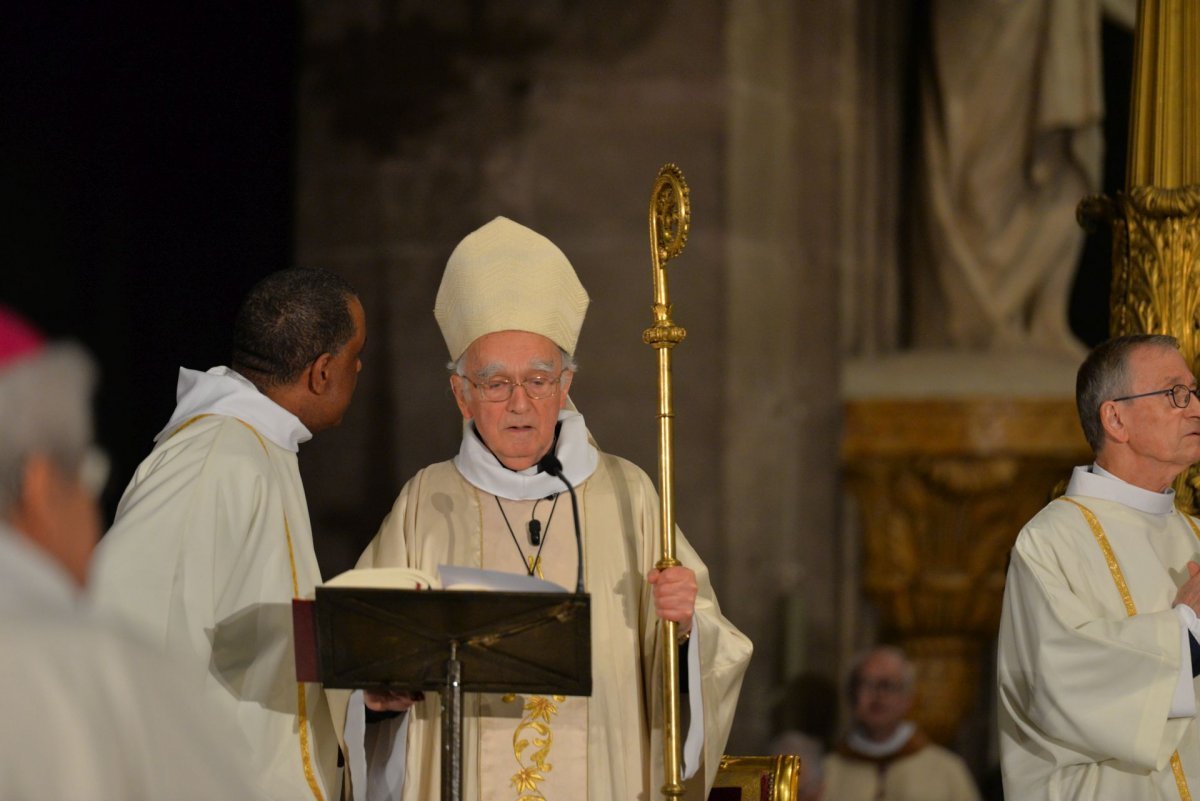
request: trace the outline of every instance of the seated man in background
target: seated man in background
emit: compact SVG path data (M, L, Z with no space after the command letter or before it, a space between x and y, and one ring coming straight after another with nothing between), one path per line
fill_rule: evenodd
M839 801L979 801L979 792L963 760L957 755L934 743L912 722L906 719L914 704L915 669L899 648L879 645L862 655L851 668L849 685L853 722L849 733L824 760L824 794L815 797Z
M0 799L83 801L120 798L125 801L259 799L239 756L226 745L209 711L192 704L176 682L176 670L155 651L94 620L82 596L94 547L100 534L100 514L96 499L107 472L102 455L92 447L91 396L95 371L91 359L77 346L50 344L24 321L0 306L0 704L5 720L0 729Z

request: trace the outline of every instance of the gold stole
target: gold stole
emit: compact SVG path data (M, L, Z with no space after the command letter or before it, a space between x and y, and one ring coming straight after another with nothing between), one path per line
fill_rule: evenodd
M1134 616L1137 611L1125 578L1116 557L1099 521L1089 508L1069 497L1060 496L1060 500L1071 503L1080 509L1093 534L1109 568L1110 573L1123 601L1128 616ZM1182 801L1192 801L1178 750L1172 754L1170 763ZM1200 540L1200 530L1190 516L1184 515L1195 536Z

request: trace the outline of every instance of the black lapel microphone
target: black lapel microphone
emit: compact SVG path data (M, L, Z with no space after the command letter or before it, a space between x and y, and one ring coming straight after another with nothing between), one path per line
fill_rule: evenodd
M574 526L578 558L576 594L583 594L584 590L583 573L582 542L577 502L574 488L563 474L561 462L553 452L549 452L538 462L538 467L542 471L560 479L566 485L571 497Z
M541 543L541 522L536 519L531 519L527 525L529 541L532 546L539 546Z

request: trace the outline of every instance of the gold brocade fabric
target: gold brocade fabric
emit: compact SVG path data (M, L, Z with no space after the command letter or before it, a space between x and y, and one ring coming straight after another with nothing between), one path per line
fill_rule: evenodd
M587 698L580 697L485 694L480 697L479 741L481 801L575 801L584 797L587 782L587 747L588 713ZM555 507L554 501L501 501L498 507L495 497L481 493L480 507L483 515L483 568L511 572L528 572L530 563L537 559L536 575L569 588L575 584L577 557L569 494L563 493ZM540 520L542 532L541 550L530 542L528 527L531 517Z

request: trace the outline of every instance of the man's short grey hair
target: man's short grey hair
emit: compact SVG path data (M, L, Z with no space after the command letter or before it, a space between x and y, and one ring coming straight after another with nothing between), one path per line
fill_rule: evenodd
M1076 391L1077 410L1083 432L1094 454L1098 454L1105 442L1105 433L1100 417L1100 408L1103 403L1131 393L1128 367L1130 354L1138 348L1151 347L1178 349L1178 341L1172 336L1157 334L1133 334L1114 338L1100 344L1089 353L1077 372Z
M467 375L466 364L468 349L456 360L448 361L447 368L450 372L464 378L470 379L471 377ZM559 351L562 370L568 370L575 374L580 370L576 359L560 347ZM464 395L469 396L472 386L469 379L467 383L463 388ZM487 376L481 375L474 378L482 378ZM546 369L552 369L548 365Z
M70 475L78 471L93 440L91 401L97 373L93 359L81 348L70 343L49 345L39 354L0 370L0 518L8 517L19 499L26 463L30 456L41 452Z

